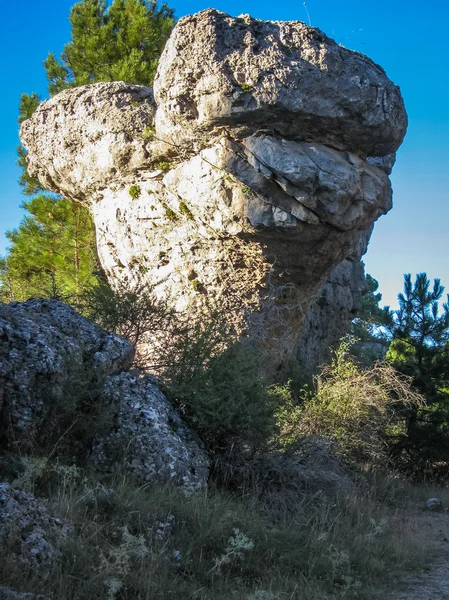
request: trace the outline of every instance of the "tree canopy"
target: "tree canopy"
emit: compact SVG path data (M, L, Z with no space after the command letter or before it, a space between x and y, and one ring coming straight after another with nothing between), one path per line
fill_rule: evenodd
M378 292L379 282L369 274L365 274L365 280L367 291L362 297L361 308L353 321L352 328L352 335L363 342L368 341L384 341L385 337L382 332L384 327L388 325L391 321L391 316L389 307L380 307L380 303L382 299L382 294Z
M444 303L440 306L444 291L439 279L434 279L432 287L426 273L419 273L413 285L410 273L404 276L404 292L398 295L399 309L393 312L390 328L392 339L387 355L387 360L400 371L412 377L413 385L426 397L426 405L415 408L407 413L407 435L400 439L393 450L395 454L405 456L410 468L423 470L423 464L434 465L438 460L447 459L449 449L449 303Z
M0 300L8 302L15 300L22 301L30 297L45 297L56 298L79 305L82 296L95 282L95 272L98 268L95 249L95 235L90 215L86 209L67 200L42 194L22 204L27 213L19 228L6 233L11 244L7 257L0 261Z
M98 269L93 222L85 209L61 198L46 194L39 181L27 172L27 151L20 145L18 151L18 163L22 170L19 182L25 195L33 198L22 205L27 213L19 227L7 233L10 244L7 256L0 260L0 301L23 300L32 296L61 298L69 302L79 302L80 294L96 282L95 273ZM175 22L173 10L165 4L158 6L157 0L113 0L109 3L104 0L82 0L73 6L70 12L71 38L58 59L54 53L50 53L44 63L48 81L48 91L50 96L66 88L102 81L122 80L128 83L150 86L154 78L159 57ZM19 124L31 117L41 100L36 93L21 95L18 120Z
M159 57L175 21L173 10L163 3L159 8L156 0L114 0L108 8L106 0L84 0L74 5L70 13L72 40L66 45L58 60L54 53L50 53L44 63L49 83L49 93L53 95L69 87L104 81L115 81L122 80L130 83L151 86L155 75Z

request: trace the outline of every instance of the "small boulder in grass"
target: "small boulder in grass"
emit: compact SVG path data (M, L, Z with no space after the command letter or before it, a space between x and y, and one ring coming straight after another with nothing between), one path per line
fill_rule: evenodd
M442 501L438 498L433 497L428 499L425 504L425 509L434 512L438 512L443 510L443 506Z
M48 598L42 595L36 595L32 593L26 593L18 592L8 587L0 586L0 600L49 600Z
M0 483L0 549L12 552L14 560L38 570L42 574L48 571L58 559L62 558L62 551L68 540L70 529L68 524L52 516L42 504L31 495L6 483Z

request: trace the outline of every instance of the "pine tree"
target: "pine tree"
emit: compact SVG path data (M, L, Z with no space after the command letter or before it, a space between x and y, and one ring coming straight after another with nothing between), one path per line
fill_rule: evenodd
M382 294L378 292L379 285L378 281L368 274L365 274L365 281L367 292L362 296L361 307L357 315L352 324L352 335L362 341L385 342L384 328L391 323L391 313L388 306L381 308L379 305L382 299Z
M28 172L27 165L27 154L25 148L20 144L17 149L18 157L17 164L22 170L19 181L25 195L31 196L43 191L44 191L37 178L32 177ZM28 118L30 118L40 103L40 97L34 92L30 95L23 93L20 99L18 121L19 125Z
M51 95L69 87L102 81L113 81L122 80L128 83L150 86L155 76L158 60L167 39L174 24L173 10L164 4L159 9L155 0L114 0L108 9L105 0L84 0L74 5L70 13L70 22L72 26L72 40L67 44L58 60L54 54L50 53L44 63L49 83L49 91Z
M52 197L48 195L39 195L29 201L24 202L23 207L28 213L23 220L19 228L6 233L11 245L7 258L0 261L0 277L2 284L0 291L0 299L6 302L17 300L22 301L30 297L44 297L60 299L79 306L83 294L95 283L96 259L94 231L89 213L86 209L67 200Z
M67 88L103 81L117 81L122 80L128 83L148 86L152 85L160 55L175 23L174 11L165 4L158 7L157 0L114 0L108 8L105 0L83 0L72 7L70 17L72 39L64 48L58 61L54 53L50 53L44 63L48 82L48 91L51 96ZM18 164L23 170L19 182L28 196L43 191L37 180L28 174L26 152L22 145L18 147ZM39 96L34 92L30 95L22 93L19 110L19 124L32 116L40 101Z
M93 273L97 267L93 224L86 210L63 199L41 194L44 190L37 179L29 175L27 168L27 154L22 145L18 147L18 163L22 170L19 182L26 196L40 195L23 204L28 213L19 228L6 234L11 243L7 256L0 260L0 301L23 300L31 296L58 297L70 302L78 302L83 289L96 282ZM49 84L49 94L53 95L66 88L101 81L122 80L129 83L151 86L155 74L159 57L175 21L172 9L163 3L159 8L156 0L113 0L109 7L105 0L83 0L73 6L70 13L72 39L65 47L59 59L51 52L44 63ZM36 93L21 95L18 124L32 116L41 100Z
M408 456L409 465L416 469L421 469L449 456L449 303L443 303L441 314L439 304L443 296L444 288L438 279L434 279L432 290L426 273L419 273L413 286L410 273L404 276L404 292L398 295L399 309L394 312L391 328L392 339L387 358L398 370L412 377L413 385L426 397L426 405L407 412L407 436L399 440L393 449L393 454L399 457Z

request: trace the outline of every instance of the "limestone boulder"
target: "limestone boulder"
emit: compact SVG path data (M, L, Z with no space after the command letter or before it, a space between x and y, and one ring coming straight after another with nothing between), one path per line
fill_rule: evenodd
M158 106L156 119L158 134L176 145L195 144L206 139L203 134L214 135L219 127L229 128L238 136L247 135L262 129L280 137L298 141L314 141L367 156L382 156L394 152L402 142L407 126L407 118L399 89L389 80L383 69L364 55L342 47L319 30L299 22L265 22L246 15L234 18L213 8L181 19L175 28L162 54L154 86L156 102Z
M45 570L50 568L57 559L61 558L63 549L68 541L70 529L67 523L51 515L43 504L42 504L31 495L6 483L0 483L0 542L3 549L15 556L17 560L38 570L42 574Z
M45 185L89 207L95 220L100 261L112 287L149 287L170 306L195 318L205 305L218 307L239 336L251 337L265 349L273 372L296 354L298 345L313 337L300 334L317 294L327 297L329 309L315 309L308 322L318 324L321 342L327 344L337 329L330 323L338 314L353 315L362 283L352 283L351 269L363 279L360 263L375 221L392 207L392 192L389 176L408 121L399 90L380 67L363 55L344 49L322 33L299 22L263 22L244 15L238 19L212 9L179 20L161 57L152 97L151 89L119 83L102 83L65 91L42 104L22 126L21 137L28 152L30 171ZM322 356L325 349L316 347L313 356ZM337 290L342 278L345 287Z
M153 379L149 376L139 379L129 374L125 373L108 379L104 391L105 400L117 407L113 428L109 434L94 441L90 462L97 470L108 471L120 464L133 473L144 482L155 481L171 483L183 488L188 494L206 486L209 468L209 461L205 450L199 440L182 421L178 413L170 404Z
M326 281L319 291L315 300L306 314L301 330L298 346L297 358L302 369L307 373L311 373L329 361L331 357L332 349L349 330L352 321L361 307L361 298L366 291L365 286L364 269L360 260L344 260L332 270Z
M107 377L125 370L131 366L134 354L133 346L124 339L104 331L80 315L72 308L58 301L48 300L30 300L23 303L0 304L0 423L2 444L16 451L31 449L37 441L42 446L47 440L60 437L62 424L69 425L66 420L73 407L94 402L100 393Z

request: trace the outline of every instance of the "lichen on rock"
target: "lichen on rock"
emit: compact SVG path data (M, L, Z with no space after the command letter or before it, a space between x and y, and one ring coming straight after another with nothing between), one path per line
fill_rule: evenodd
M128 341L114 334L106 332L77 313L73 308L54 300L30 300L23 303L0 304L0 425L3 445L14 451L26 451L34 447L37 441L42 448L51 440L55 441L63 432L62 427L68 415L72 414L74 420L78 415L72 413L88 398L93 403L100 394L107 376L118 373L129 368L133 361L134 349Z
M0 483L0 542L3 549L8 548L16 557L21 562L34 568L39 569L42 574L52 566L54 562L62 556L63 547L67 544L70 528L68 524L52 516L42 504L31 495L6 483Z
M105 436L97 438L94 442L90 462L99 471L110 471L119 464L144 482L152 481L167 482L180 486L188 493L206 487L207 483L209 463L206 452L199 440L182 421L178 413L169 403L164 395L151 377L137 378L127 373L109 378L105 386L104 397L118 409L113 429Z
M201 443L181 420L178 414L151 378L137 378L127 371L133 362L134 350L131 343L117 335L106 332L80 315L72 308L58 301L44 300L31 300L24 303L0 304L0 384L1 450L17 452L33 451L39 446L41 452L51 444L50 455L56 450L60 442L75 424L92 418L92 407L102 409L100 430L95 420L89 435L82 439L83 453L89 453L92 441L89 437L95 437L90 463L101 471L110 470L117 462L146 481L170 482L190 491L207 486L208 457ZM11 488L4 487L4 499L11 505ZM28 496L14 492L15 497L28 502Z

